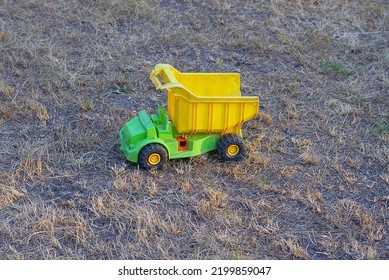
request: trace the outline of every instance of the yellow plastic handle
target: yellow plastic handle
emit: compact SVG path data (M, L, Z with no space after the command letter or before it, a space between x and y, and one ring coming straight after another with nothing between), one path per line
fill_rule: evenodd
M152 82L157 89L162 89L162 84L156 75L153 75L153 72L150 76L150 78Z
M162 89L163 86L161 82L158 77L164 69L165 67L166 69L166 65L162 64L157 64L153 70L150 74L150 78L152 82L157 89Z
M177 81L172 71L174 71L178 72L175 68L168 64L157 64L153 70L150 74L150 78L152 82L156 88L162 90L167 89L167 90L172 87L180 86ZM160 78L159 80L158 76L161 76L165 84L162 84Z

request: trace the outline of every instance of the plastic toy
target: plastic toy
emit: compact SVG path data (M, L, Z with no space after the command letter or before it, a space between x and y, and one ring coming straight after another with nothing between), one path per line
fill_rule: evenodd
M168 64L157 64L150 75L151 80L158 90L166 90L168 95L168 114L164 107L159 106L156 114L148 115L145 110L140 111L137 116L129 120L120 131L119 138L121 144L120 149L129 161L137 163L144 169L161 168L168 159L175 159L196 156L217 149L222 159L235 161L239 160L245 155L245 149L242 137L241 128L242 123L258 115L259 101L258 97L242 97L240 91L240 75L236 73L182 73Z

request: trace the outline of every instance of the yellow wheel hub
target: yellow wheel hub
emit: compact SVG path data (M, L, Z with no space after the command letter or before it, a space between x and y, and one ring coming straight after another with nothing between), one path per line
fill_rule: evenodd
M153 153L149 155L148 159L148 163L151 165L157 165L161 160L161 156L157 153Z
M239 153L240 149L238 145L234 144L230 145L227 149L227 154L230 156L235 156Z

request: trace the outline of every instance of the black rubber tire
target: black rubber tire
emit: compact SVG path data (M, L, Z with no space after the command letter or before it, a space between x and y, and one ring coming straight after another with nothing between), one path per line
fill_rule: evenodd
M168 158L167 152L163 146L159 144L152 143L147 145L140 150L138 157L138 162L141 168L148 169L146 170L155 169L161 169L167 160ZM151 161L150 159L153 155L158 158L159 157L155 155L159 155L160 159L159 162L153 163L149 162Z
M242 159L245 155L246 151L244 143L242 137L236 134L226 134L221 137L218 143L218 151L221 158L227 161L238 161ZM231 149L234 151L233 155L228 152L232 145L235 149ZM239 149L235 151L237 146Z

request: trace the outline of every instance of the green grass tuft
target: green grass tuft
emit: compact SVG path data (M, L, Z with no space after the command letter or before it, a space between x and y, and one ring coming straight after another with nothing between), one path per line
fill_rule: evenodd
M341 76L346 77L350 77L355 75L356 74L354 71L350 71L346 69L346 67L339 63L334 61L325 61L322 66L323 70L324 73L329 74Z

